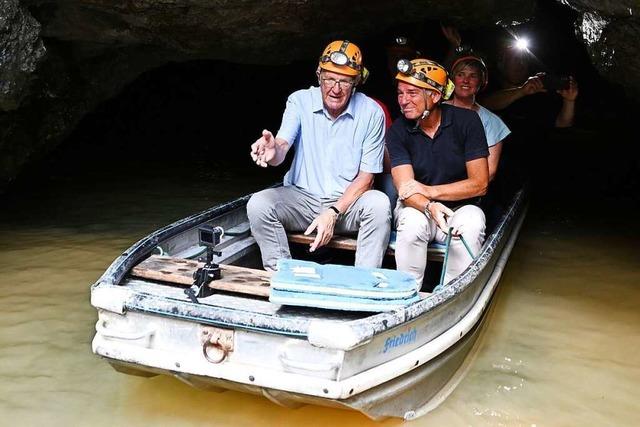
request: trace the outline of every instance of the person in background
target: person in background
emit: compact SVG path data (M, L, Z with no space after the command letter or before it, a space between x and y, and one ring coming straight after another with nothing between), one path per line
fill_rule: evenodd
M488 165L489 169L489 181L493 180L497 171L504 140L511 132L501 118L476 102L477 93L485 88L488 82L488 70L482 58L472 53L463 54L453 61L451 68L451 73L455 87L452 99L446 103L457 107L469 109L477 112L482 122L489 149Z
M479 117L475 112L441 103L452 93L453 84L442 66L432 61L420 58L399 63L396 77L398 103L403 115L396 120L387 134L387 146L390 154L393 180L400 196L395 209L395 221L397 236L395 256L398 269L412 274L421 287L427 264L427 246L432 241L445 242L449 232L453 234L445 278L446 283L461 273L473 259L458 236L462 235L474 254L478 253L485 236L485 215L477 205L480 197L486 193L489 179L487 158L489 154L484 130Z
M443 64L447 65L452 64L456 56L460 51L464 49L462 45L462 38L456 26L449 24L441 22L440 25L441 31L448 43L448 48L444 59Z
M284 186L261 191L253 195L246 206L252 232L261 250L263 265L266 270L276 270L278 259L291 257L285 230L317 234L310 247L311 252L328 243L335 233L357 234L356 266L380 267L389 239L391 215L389 200L381 191L371 190L374 174L381 173L384 149L384 116L379 104L355 90L365 72L361 51L356 45L346 40L339 40L329 44L320 57L316 72L319 86L297 91L289 96L277 136L265 129L261 136L251 147L251 157L260 167L277 166L283 162L289 150L294 147L292 166L284 178Z
M531 76L530 71L532 54L525 49L522 49L509 45L502 49L498 62L498 81L499 89L484 95L481 101L486 108L500 113L510 126L514 125L526 129L536 126L562 128L570 127L574 124L575 110L575 102L578 95L578 85L573 76L567 76L560 80L556 77L547 73L537 73ZM560 95L561 103L559 108L554 106L555 101L541 94L554 93ZM549 118L548 114L555 114L555 117Z
M397 72L397 64L400 59L414 59L419 53L411 39L405 35L397 34L391 37L385 48L387 64L387 69L389 73L389 77L393 78ZM392 80L395 86L395 79Z

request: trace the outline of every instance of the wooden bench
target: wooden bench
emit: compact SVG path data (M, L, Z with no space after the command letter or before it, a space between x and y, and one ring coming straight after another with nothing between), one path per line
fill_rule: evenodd
M153 255L148 258L133 268L131 274L137 277L186 286L191 286L194 280L193 273L205 263L192 260L157 255ZM223 291L246 294L264 297L269 297L271 272L237 266L220 264L222 278L209 283L210 288Z
M357 240L349 236L338 235L334 235L331 241L325 246L332 248L344 250L354 251L356 250ZM428 247L427 256L428 260L439 261L443 261L445 248L444 245L438 244L433 244ZM288 233L288 241L296 243L310 245L314 240L316 235L305 235L302 233ZM390 246L386 249L386 254L391 256L395 254L394 249Z

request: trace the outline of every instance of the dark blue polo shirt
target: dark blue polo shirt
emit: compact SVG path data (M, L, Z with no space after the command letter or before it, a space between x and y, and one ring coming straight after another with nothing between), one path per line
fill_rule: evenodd
M481 120L475 111L456 107L441 103L441 123L435 134L433 139L424 133L420 128L416 128L414 120L408 120L402 116L394 121L386 136L386 140L392 167L408 164L412 165L415 179L420 182L427 185L435 185L446 184L467 179L466 162L484 157L488 157L489 153L486 138Z

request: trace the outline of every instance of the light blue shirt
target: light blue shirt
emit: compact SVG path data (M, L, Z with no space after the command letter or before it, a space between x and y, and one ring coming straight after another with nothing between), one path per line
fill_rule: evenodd
M481 105L478 105L479 109L477 112L480 118L484 128L488 146L491 147L498 143L508 136L511 132L501 118Z
M293 161L290 169L284 179L284 185L294 185L320 197L339 198L360 172L381 173L384 149L384 114L377 103L365 95L358 92L353 94L344 112L334 121L324 107L319 86L311 88L297 91L289 96L277 136L287 141L295 150Z

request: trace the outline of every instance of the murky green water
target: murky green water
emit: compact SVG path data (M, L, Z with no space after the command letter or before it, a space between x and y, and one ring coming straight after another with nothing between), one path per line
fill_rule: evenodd
M142 426L257 425L274 426L375 425L359 413L309 406L294 410L279 407L264 398L232 392L218 393L199 391L167 376L144 379L120 374L90 352L96 314L89 304L89 287L117 255L147 233L174 220L263 186L266 181L258 175L247 177L237 170L214 175L184 173L174 169L149 173L89 173L79 180L62 178L25 187L16 194L2 199L0 236L0 425L33 426ZM639 425L640 373L640 265L638 233L622 212L633 212L635 207L618 204L603 217L594 216L592 211L537 199L534 203L504 274L494 310L475 361L455 392L437 410L407 425L484 426ZM400 420L387 420L380 425L400 425Z

